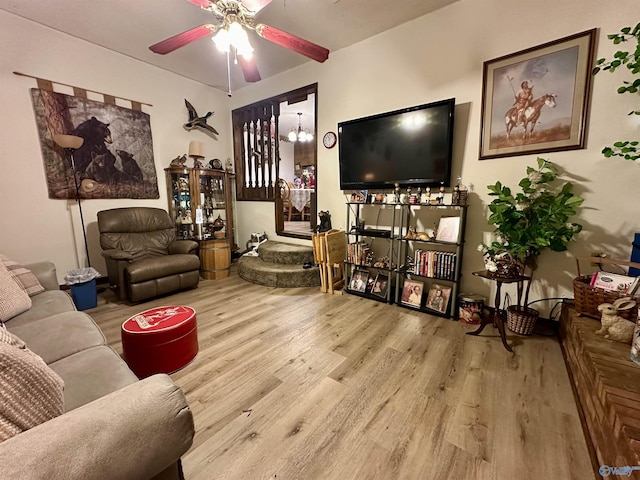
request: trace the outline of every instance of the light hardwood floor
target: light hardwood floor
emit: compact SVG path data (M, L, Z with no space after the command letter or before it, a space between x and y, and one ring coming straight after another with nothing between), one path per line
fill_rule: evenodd
M180 304L193 306L197 312L200 353L190 365L171 376L184 389L195 418L196 434L192 449L182 459L187 480L238 479L365 480L490 479L594 479L593 472L557 338L508 336L516 353L512 356L502 346L497 331L487 327L479 338L464 335L471 326L350 295L323 295L318 288L276 289L246 283L233 273L229 279L202 282L197 289L134 306L118 303L110 292L101 294L98 308L87 311L101 327L113 347L121 353L120 324L131 315L154 306Z

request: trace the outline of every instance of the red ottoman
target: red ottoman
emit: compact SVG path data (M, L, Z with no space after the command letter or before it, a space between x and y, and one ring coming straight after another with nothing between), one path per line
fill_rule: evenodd
M124 358L129 366L140 379L157 373L172 373L184 367L194 359L198 351L196 314L193 308L186 306L162 306L142 312L127 319L122 325L121 334Z

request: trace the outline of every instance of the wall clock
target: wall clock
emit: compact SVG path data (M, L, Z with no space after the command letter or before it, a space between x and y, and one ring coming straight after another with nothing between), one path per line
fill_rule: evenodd
M331 131L330 131L326 133L325 134L323 138L323 145L328 149L332 148L336 145L337 141L337 137L335 133Z

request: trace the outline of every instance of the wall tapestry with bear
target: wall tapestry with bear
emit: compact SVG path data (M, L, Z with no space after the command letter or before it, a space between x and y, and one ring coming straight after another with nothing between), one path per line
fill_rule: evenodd
M159 193L154 158L149 115L141 111L79 97L62 94L42 89L31 89L32 97L45 167L49 199L76 199L76 184L68 157L63 150L54 143L53 136L59 132L84 138L82 146L73 152L80 198L109 199L119 198L158 199Z

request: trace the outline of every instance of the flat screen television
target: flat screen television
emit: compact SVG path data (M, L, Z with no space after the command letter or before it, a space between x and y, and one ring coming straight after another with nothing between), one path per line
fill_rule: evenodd
M392 188L396 182L401 186L451 186L451 175L455 98L440 101L338 123L340 180L341 190L356 189L385 189Z

